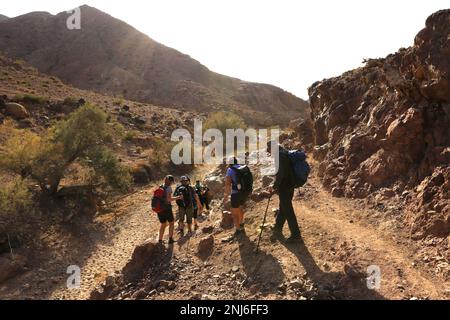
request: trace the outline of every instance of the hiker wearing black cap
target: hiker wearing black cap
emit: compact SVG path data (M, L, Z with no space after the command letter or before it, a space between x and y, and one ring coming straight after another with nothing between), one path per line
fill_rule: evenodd
M271 194L278 193L280 206L272 236L271 237L271 241L275 241L278 239L282 238L282 230L285 223L287 221L292 236L285 241L288 242L294 242L301 240L300 231L292 203L295 187L295 178L291 160L290 160L288 151L285 149L275 141L270 141L267 146L267 151L272 157L272 147L278 150L279 157L278 158L278 169L273 186L269 187L269 193Z
M202 207L199 199L194 189L190 184L190 179L186 176L182 176L180 180L181 184L176 189L173 195L179 198L176 202L178 206L178 210L177 219L179 222L179 231L181 235L184 235L184 223L185 217L188 227L188 231L190 236L192 233L192 225L194 213L194 200L199 210Z

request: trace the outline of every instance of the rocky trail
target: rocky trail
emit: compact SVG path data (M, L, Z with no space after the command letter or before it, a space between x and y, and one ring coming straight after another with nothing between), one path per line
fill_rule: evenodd
M274 220L274 210L279 203L275 196L271 203L259 253L255 253L257 239L267 201L250 202L246 216L246 234L231 242L224 241L233 232L219 227L223 208L213 208L211 215L202 217L199 230L191 237L184 237L173 246L156 247L157 252L141 277L117 289L109 298L118 299L336 299L441 299L450 297L450 286L437 275L432 273L417 255L418 251L392 219L383 215L383 210L372 209L364 201L334 198L320 186L317 178L313 177L305 188L301 189L295 197L294 203L304 243L288 245L282 242L271 243L269 239L271 226ZM60 256L45 261L38 272L29 272L7 283L0 292L7 299L26 294L28 298L71 299L88 299L96 286L105 280L110 282L118 276L107 277L125 266L137 246L147 239L156 240L159 225L155 216L149 210L149 200L154 186L143 189L121 200L111 207L111 212L97 217L97 223L108 225L109 232L105 234L98 231L91 232L88 240L72 244L72 250L58 250ZM81 269L81 289L66 290L66 267L72 264L79 265ZM370 290L367 286L368 266L378 266L381 273L381 281L379 290ZM209 237L213 239L206 256L197 254L199 243ZM207 173L207 167L194 171L195 176ZM288 235L287 225L284 234Z

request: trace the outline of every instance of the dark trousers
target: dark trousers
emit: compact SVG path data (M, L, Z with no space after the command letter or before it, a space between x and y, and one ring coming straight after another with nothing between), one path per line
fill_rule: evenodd
M279 213L276 219L275 228L275 232L281 232L286 221L287 220L291 235L295 237L300 235L300 231L293 207L292 202L293 197L294 193L294 188L290 189L279 189L279 196L280 204Z
M206 196L202 196L200 197L200 201L203 207L204 205L208 211L209 210L210 210L209 206L209 202Z

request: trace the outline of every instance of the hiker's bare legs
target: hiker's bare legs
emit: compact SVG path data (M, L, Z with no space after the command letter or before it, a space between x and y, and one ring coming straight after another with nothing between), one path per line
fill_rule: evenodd
M198 229L198 224L196 219L193 220L194 228L197 229Z
M242 225L244 221L244 212L242 208L239 208L240 211L239 216L239 225Z
M192 224L188 224L188 232L191 233L192 231Z
M167 223L162 223L160 227L159 234L159 240L162 241L164 236L165 230L167 226Z
M235 228L238 229L240 228L241 220L241 214L242 210L239 208L231 208L231 211L234 224Z
M179 230L180 232L184 232L184 222L185 221L181 220L179 222Z
M170 222L169 225L169 238L173 239L174 231L174 222Z

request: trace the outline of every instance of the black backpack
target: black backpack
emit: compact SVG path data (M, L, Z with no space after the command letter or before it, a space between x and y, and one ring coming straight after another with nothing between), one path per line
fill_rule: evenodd
M230 168L235 171L237 176L237 180L238 182L236 186L234 186L236 191L237 190L239 191L238 192L247 196L251 194L253 191L253 176L248 166L244 165L237 168L233 166L233 167Z
M192 193L193 191L192 187L180 185L176 189L174 193L175 196L183 195L183 199L177 200L176 201L177 205L180 207L184 208L188 208L192 206L193 204L192 197L193 197Z

